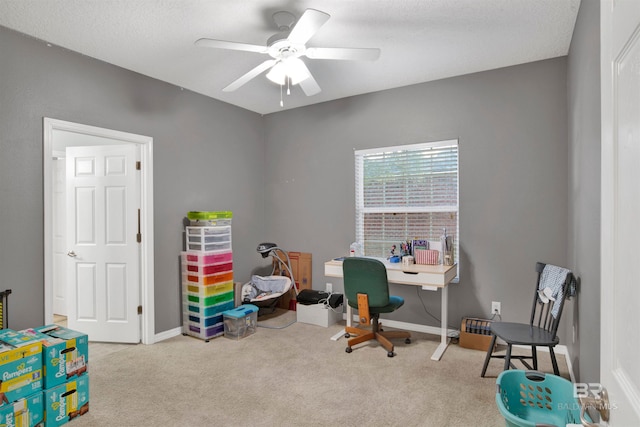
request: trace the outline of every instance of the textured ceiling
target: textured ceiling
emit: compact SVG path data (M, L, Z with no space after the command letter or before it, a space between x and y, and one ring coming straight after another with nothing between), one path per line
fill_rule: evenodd
M258 113L265 114L360 94L566 55L570 44L580 0L312 0L306 1L232 0L1 0L0 5L0 25L45 41ZM381 49L381 56L376 62L340 61L303 58L322 90L319 94L308 97L296 86L284 100L284 108L279 107L280 87L260 75L234 92L221 92L224 87L268 58L263 54L197 47L193 42L202 37L263 45L277 30L272 18L274 11L285 10L299 16L308 8L318 9L332 16L307 43L307 47L375 47Z

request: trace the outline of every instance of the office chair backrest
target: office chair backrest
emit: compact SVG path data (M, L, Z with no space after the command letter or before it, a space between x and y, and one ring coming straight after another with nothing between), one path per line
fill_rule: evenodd
M343 271L345 295L350 305L357 307L357 293L363 293L368 295L369 307L382 307L389 304L389 293L386 269L383 263L378 260L370 258L350 257L343 260Z
M555 339L561 316L566 299L569 297L569 288L574 276L572 273L568 273L562 287L562 293L563 297L556 317L552 316L552 311L555 301L550 301L544 304L537 295L542 274L546 264L538 262L536 265L536 269L538 276L534 293L533 305L530 320L530 325L544 329L552 333Z

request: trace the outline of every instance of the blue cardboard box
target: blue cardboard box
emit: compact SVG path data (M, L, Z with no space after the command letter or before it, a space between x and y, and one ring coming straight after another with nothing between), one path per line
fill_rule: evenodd
M26 397L42 390L43 385L42 376L42 356L41 352L42 346L41 342L29 336L10 329L2 329L0 333L0 407Z
M88 412L89 408L89 375L85 375L75 378L53 388L44 390L45 422L45 427L55 427L63 425L72 420Z
M44 377L44 388L48 389L64 383L72 377L77 376L86 375L88 368L88 337L86 334L56 325L49 325L36 328L23 330L22 332L42 342L43 365Z
M44 421L44 397L42 392L38 392L27 397L7 405L0 407L0 426L27 426L29 427L42 426Z

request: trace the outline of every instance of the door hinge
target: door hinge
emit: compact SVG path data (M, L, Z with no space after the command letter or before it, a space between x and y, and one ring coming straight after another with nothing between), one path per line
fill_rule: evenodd
M136 161L136 170L141 170L141 161Z
M141 230L141 211L139 208L137 211L137 221L138 231L136 235L136 239L138 243L141 243L142 239Z
M142 307L140 304L137 308L137 314L140 315L142 314Z

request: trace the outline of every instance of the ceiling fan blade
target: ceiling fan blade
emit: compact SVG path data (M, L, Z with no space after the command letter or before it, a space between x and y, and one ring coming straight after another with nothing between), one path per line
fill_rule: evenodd
M194 43L196 46L214 48L233 50L243 51L247 51L261 53L267 53L267 48L264 46L249 44L227 41L204 38L200 38Z
M312 47L306 49L305 56L312 59L350 60L377 60L380 55L380 49L374 48L318 48Z
M311 96L315 95L321 91L321 89L316 81L304 63L301 61L302 65L308 74L307 78L299 82L299 84L306 96Z
M326 13L313 9L307 9L294 26L288 37L289 41L295 44L300 44L304 45L320 28L330 17L330 15Z
M269 60L265 61L248 72L224 88L223 89L224 92L231 92L236 90L266 70L270 68L278 62L278 61L274 59Z

